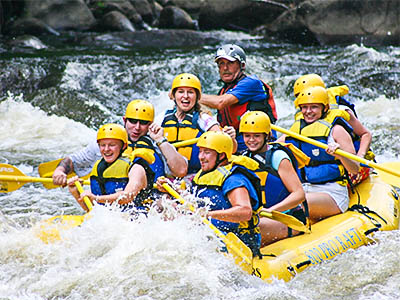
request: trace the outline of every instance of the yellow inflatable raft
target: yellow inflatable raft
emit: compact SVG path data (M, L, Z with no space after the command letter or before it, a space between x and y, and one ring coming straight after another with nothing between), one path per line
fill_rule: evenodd
M381 181L377 175L372 175L368 179L356 186L350 200L349 210L342 214L330 217L312 225L310 234L304 234L276 242L261 249L262 258L253 258L253 274L267 281L271 281L274 277L288 281L298 273L311 266L333 258L337 255L352 248L356 248L374 242L371 238L376 231L385 231L399 229L399 195L393 187Z

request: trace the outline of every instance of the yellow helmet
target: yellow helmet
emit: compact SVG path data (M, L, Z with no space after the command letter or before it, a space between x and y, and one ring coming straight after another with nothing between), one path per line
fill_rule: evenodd
M207 131L201 135L197 143L197 147L202 147L214 150L218 152L219 153L225 153L228 160L231 158L233 151L233 143L232 139L228 134L224 133L221 131Z
M174 95L174 90L179 87L190 87L196 89L198 92L198 96L200 99L201 93L201 85L200 81L198 77L192 74L188 73L183 73L176 76L173 81L172 84L171 90Z
M239 128L239 132L254 133L264 133L268 135L270 133L271 129L270 120L267 114L261 111L250 111L246 113L241 117Z
M126 131L124 127L118 124L111 123L103 125L99 128L97 135L97 141L108 138L117 139L122 141L125 146L127 145L128 141L128 136Z
M320 86L321 87L326 88L325 84L321 77L319 75L315 74L306 74L297 79L294 85L294 97L298 97L301 92L310 87L316 86Z
M137 99L138 100L134 100L129 103L126 109L125 118L129 118L134 119L148 121L153 122L154 118L154 106L149 102L145 100L141 100Z
M325 106L329 105L329 100L327 90L324 88L319 86L315 86L307 89L302 92L296 99L294 103L296 107L297 107L303 104L319 103L324 105Z

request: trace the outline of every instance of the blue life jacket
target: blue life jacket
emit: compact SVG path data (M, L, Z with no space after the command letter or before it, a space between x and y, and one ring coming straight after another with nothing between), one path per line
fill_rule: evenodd
M329 154L324 150L316 146L295 139L291 137L287 137L287 141L292 143L312 159L306 167L301 170L301 177L302 181L317 184L321 184L329 182L335 182L345 186L348 182L348 174L340 160ZM324 117L312 123L308 124L304 120L303 116L293 124L290 130L328 145L328 138L334 125L341 125L353 138L354 136L352 128L342 116L344 114L348 115L348 113L343 110L338 109L328 110Z
M275 151L280 150L284 151L289 157L292 163L293 167L297 174L300 174L296 157L293 154L288 148L278 143L270 143L271 146L267 152L255 154L247 150L242 154L253 159L258 162L259 168L255 171L256 175L260 178L260 182L262 190L262 200L263 206L267 208L271 207L280 202L284 200L290 193L285 186L282 181L278 173L272 166L272 156Z

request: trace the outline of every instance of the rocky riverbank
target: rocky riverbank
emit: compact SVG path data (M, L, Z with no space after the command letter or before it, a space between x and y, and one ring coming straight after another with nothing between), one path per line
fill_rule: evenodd
M219 42L206 31L214 29L223 29L246 32L263 36L267 39L277 39L287 42L305 44L341 44L362 43L366 45L400 45L400 9L399 0L234 0L100 0L0 0L0 30L6 47L25 47L37 49L46 48L43 36L59 36L66 32L91 33L90 37L82 40L95 41L105 34L132 44L136 47L157 47L162 48L179 47L186 42L193 46L200 45L207 41L212 44ZM168 37L161 37L167 33Z

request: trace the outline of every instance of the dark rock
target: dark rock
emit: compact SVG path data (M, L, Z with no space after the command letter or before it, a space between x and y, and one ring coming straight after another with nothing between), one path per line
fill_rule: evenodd
M0 34L2 31L2 27L4 23L4 16L3 9L1 1L0 2Z
M153 25L156 20L157 22L159 18L162 10L163 10L163 8L158 2L154 2L153 12L154 18Z
M355 43L375 44L400 43L400 8L398 0L387 0L383 1L377 0L334 0L320 1L310 0L302 3L299 7L299 18L303 23L316 37L322 44Z
M284 41L291 42L299 43L305 45L317 44L319 43L315 35L298 19L297 14L297 8L293 8L286 11L273 21L272 23L260 26L251 32L257 35L261 34L265 36L270 38L272 37L284 40Z
M216 29L221 28L247 31L255 28L258 26L271 22L287 9L288 7L276 1L263 1L241 0L232 1L226 0L213 1L209 0L201 9L199 17L199 27L202 29Z
M316 41L322 44L339 44L362 43L369 45L400 44L400 20L398 17L400 14L400 7L397 0L387 0L383 1L375 0L308 0L301 3L296 7L285 12L273 22L262 27L263 32L281 37L283 37L295 42L308 43Z
M121 13L127 17L133 24L139 24L143 22L142 17L138 14L136 10L131 3L127 0L123 1L119 0L120 1L112 0L97 0L90 3L89 7L93 14L97 19L101 19L105 15L113 11L117 11Z
M101 27L104 29L119 31L128 31L132 32L136 31L132 24L127 17L120 12L118 11L112 11L103 16L101 20Z
M36 35L49 34L58 36L60 32L58 32L48 25L42 21L36 18L21 18L23 19L18 19L14 22L7 28L6 33L10 35L22 35L27 34Z
M202 32L190 30L180 30L167 29L163 30L144 31L128 32L115 32L111 34L93 35L82 34L78 44L90 47L111 47L119 45L125 47L127 46L140 49L145 48L161 49L170 48L195 47L203 47L205 44L210 45L216 45L220 43L220 39L216 38L214 34L207 32Z
M180 29L196 29L196 25L195 23L190 16L190 15L180 8L175 6L166 6L161 12L159 20L159 26L160 28L164 28L173 29L171 28Z
M155 1L163 7L167 6L168 5L174 5L171 0L157 0Z
M40 19L53 28L57 30L69 29L78 30L84 30L88 29L96 23L94 16L83 1L84 0L39 0L41 1L33 0L25 0L26 17L34 17Z
M152 24L154 18L152 8L150 4L147 0L130 0L131 3L134 7L138 13L147 24Z
M203 1L183 0L173 0L172 3L167 4L177 6L189 13L192 14L196 14L196 15L200 13L201 9L205 7L207 2Z

